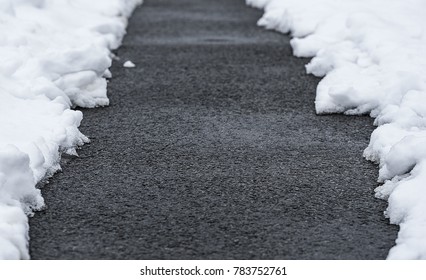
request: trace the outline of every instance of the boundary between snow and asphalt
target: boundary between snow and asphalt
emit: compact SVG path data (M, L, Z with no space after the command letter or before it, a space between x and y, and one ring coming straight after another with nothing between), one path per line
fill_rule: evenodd
M130 19L128 34L116 54L122 59L112 66L113 77L109 85L110 107L85 111L81 129L93 141L79 150L80 157L63 164L64 172L57 174L42 191L49 207L31 219L31 256L36 259L249 259L383 259L396 238L397 227L389 225L381 213L386 203L372 197L377 169L360 156L373 128L370 118L335 115L318 117L313 110L313 94L319 79L304 74L304 60L293 57L288 37L256 27L255 23L261 15L260 11L246 6L239 0L155 0L146 2ZM134 61L135 68L122 67L125 60Z
M60 169L59 162L62 153L75 154L75 147L89 141L78 129L82 116L81 112L70 110L74 106L92 107L107 105L109 101L106 95L106 77L110 76L108 69L111 65L110 50L118 47L125 32L128 17L134 8L142 0L93 0L89 1L81 0L68 1L62 0L1 0L0 5L0 158L0 259L28 259L28 216L44 207L44 201L36 184L44 180Z
M371 114L378 128L372 133L369 145L363 153L366 158L380 165L379 182L384 183L376 189L376 197L387 200L389 204L385 212L391 223L399 225L400 228L396 244L389 252L388 259L426 259L426 183L426 97L426 57L424 53L426 46L426 37L423 31L426 25L424 14L426 3L421 0L395 1L377 0L339 2L334 0L247 0L247 3L264 9L265 13L257 24L292 35L291 44L295 55L301 57L314 57L306 66L307 72L317 76L324 77L318 85L315 104L317 113Z

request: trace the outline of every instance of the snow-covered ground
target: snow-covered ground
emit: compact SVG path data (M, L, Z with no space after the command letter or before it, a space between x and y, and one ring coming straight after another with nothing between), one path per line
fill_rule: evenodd
M0 259L28 259L28 228L27 215L44 207L44 201L36 184L51 175L60 168L59 163L61 153L76 154L75 148L89 140L78 129L83 113L69 109L76 106L91 107L108 105L108 99L106 95L106 78L111 75L108 69L111 64L110 49L118 48L124 35L128 17L140 0L0 0Z
M265 10L263 17L259 20L258 24L267 28L290 34L294 37L291 41L295 57L314 57L306 67L307 72L323 78L317 87L315 107L318 114L332 113L361 114L369 113L375 120L376 128L364 153L366 158L379 164L379 182L383 183L376 191L376 197L388 200L388 207L385 213L392 223L397 224L401 227L395 245L389 252L388 259L426 259L426 15L426 1L421 0L246 0L248 4Z

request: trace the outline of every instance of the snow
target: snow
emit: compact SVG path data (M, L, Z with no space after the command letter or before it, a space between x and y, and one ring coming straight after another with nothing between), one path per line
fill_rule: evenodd
M0 259L28 259L28 215L44 207L44 201L36 184L44 180L60 169L59 161L62 153L76 154L76 147L90 141L78 130L82 117L82 112L71 110L75 106L87 107L106 106L109 101L106 94L106 78L111 77L109 70L111 59L110 50L118 47L124 35L128 17L141 0L0 0Z
M126 61L123 65L124 67L129 68L134 68L136 65L131 61Z
M426 1L420 0L246 0L248 4L265 9L263 17L258 21L259 25L285 33L289 32L293 37L291 44L295 55L299 57L314 57L306 66L307 73L323 77L317 88L315 106L317 114L335 113L356 114L370 114L378 127L373 133L364 154L366 158L379 164L379 182L383 183L376 191L376 197L388 200L388 207L385 213L391 223L398 224L400 228L396 244L389 252L388 259L426 259L426 51Z

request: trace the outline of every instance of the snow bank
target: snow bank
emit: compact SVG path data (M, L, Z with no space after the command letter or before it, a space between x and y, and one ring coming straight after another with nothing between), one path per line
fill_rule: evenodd
M60 168L59 163L61 153L77 154L75 148L89 140L79 132L78 127L83 113L69 109L76 106L92 107L109 105L106 93L106 79L110 74L108 69L111 64L109 50L119 46L124 35L128 17L140 0L0 0L0 259L28 259L28 230L27 215L42 208L44 203L39 190L34 186L43 179L51 175Z
M379 181L385 183L376 189L376 196L388 200L389 206L385 213L392 223L400 225L400 231L395 246L388 255L388 259L426 259L426 53L426 1L421 0L247 0L248 4L264 9L265 13L258 23L266 28L292 34L291 44L295 55L301 57L314 57L306 66L307 72L317 76L324 76L317 88L315 105L317 113L370 114L378 127L374 132L364 154L367 159L379 163L380 170Z

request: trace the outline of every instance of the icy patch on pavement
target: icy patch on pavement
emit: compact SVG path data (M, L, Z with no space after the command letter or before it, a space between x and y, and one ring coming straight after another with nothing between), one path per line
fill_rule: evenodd
M39 190L35 186L40 180L51 175L60 168L59 163L61 153L77 154L75 148L89 140L77 130L83 117L81 112L70 110L76 106L87 107L106 106L109 102L106 93L106 77L110 77L109 68L111 64L110 49L118 48L124 35L128 17L140 0L0 0L0 259L28 259L28 229L27 216L45 206Z
M290 32L293 37L291 44L295 55L299 57L314 57L306 66L307 72L317 76L324 76L317 88L315 105L317 113L370 114L378 127L371 136L370 143L363 154L366 158L379 164L380 170L379 181L385 183L376 190L376 196L388 200L389 205L385 213L392 223L400 225L400 230L396 243L388 255L388 259L426 259L426 51L426 1L420 0L245 0L250 4L265 10L263 17L258 21L259 25L286 33Z

